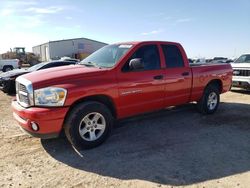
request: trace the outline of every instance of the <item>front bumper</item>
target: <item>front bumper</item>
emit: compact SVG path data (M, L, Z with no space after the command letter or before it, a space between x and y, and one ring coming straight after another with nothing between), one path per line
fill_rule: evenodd
M234 76L233 75L232 81L232 85L233 87L237 87L241 88L250 89L250 77Z
M68 111L69 107L51 108L42 108L36 107L24 108L18 104L18 103L15 99L12 103L13 115L15 119L18 123L22 129L23 129L32 136L46 139L49 138L53 138L58 137L62 129L65 116ZM39 130L38 131L34 131L31 126L31 122L35 122L39 126Z

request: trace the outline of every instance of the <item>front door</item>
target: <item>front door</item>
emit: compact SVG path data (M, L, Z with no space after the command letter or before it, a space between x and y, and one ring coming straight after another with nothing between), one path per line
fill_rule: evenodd
M164 104L164 90L165 70L161 68L161 64L159 54L159 50L157 45L145 45L136 50L134 54L129 59L125 64L121 71L118 75L119 93L119 107L118 111L120 117L126 117L134 115L152 111L163 108ZM139 70L134 69L133 70L129 64L131 59L136 59L134 58L139 58L143 64L143 68Z

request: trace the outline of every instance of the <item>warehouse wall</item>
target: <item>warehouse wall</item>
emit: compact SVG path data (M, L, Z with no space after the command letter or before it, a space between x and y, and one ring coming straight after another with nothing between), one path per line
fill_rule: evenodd
M74 57L74 54L83 54L84 57L86 54L90 54L102 47L106 45L106 44L95 41L90 40L86 39L73 39L71 40L66 40L49 42L49 46L50 58L52 59L65 56Z
M33 53L39 56L41 61L48 61L50 58L49 43L44 43L46 44L39 45L32 48Z

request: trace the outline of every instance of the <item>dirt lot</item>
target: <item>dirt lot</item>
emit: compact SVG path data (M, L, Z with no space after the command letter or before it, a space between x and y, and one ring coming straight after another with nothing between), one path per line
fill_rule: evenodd
M191 104L119 122L110 139L101 146L92 150L75 152L65 139L43 140L29 137L20 130L12 117L10 105L12 96L6 96L0 91L0 187L144 187L214 187L249 187L250 181L250 93L235 91L222 95L221 104L216 114L207 117L196 112L195 106Z

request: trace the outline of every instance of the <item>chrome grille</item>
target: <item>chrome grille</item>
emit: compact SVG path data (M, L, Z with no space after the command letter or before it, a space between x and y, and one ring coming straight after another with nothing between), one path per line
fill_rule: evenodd
M250 76L250 70L235 69L233 69L233 70L233 75L236 76Z
M18 77L16 80L16 88L17 100L20 105L24 107L29 107L29 106L33 105L33 91L31 82L21 77Z
M23 92L27 93L27 90L25 85L19 83L18 86L18 90Z

